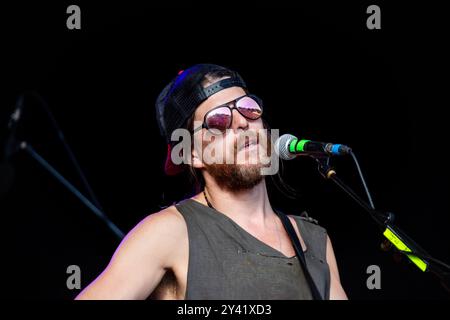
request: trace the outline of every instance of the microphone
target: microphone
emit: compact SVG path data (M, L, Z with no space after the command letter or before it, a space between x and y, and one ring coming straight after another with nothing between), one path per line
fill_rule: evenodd
M296 137L292 135L288 134L284 134L278 138L275 144L275 150L281 159L285 160L289 160L293 159L298 156L305 155L314 157L315 156L345 155L351 153L351 149L347 146L340 144L327 143L321 142L317 142L309 140L300 140Z

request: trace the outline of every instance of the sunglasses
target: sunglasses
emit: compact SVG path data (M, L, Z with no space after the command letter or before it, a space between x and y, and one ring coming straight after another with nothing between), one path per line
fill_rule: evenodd
M193 134L204 128L211 130L216 130L223 132L231 127L233 119L233 110L236 109L244 118L251 120L258 120L261 116L263 111L262 106L262 100L254 95L245 95L212 109L205 114L203 124L193 130Z

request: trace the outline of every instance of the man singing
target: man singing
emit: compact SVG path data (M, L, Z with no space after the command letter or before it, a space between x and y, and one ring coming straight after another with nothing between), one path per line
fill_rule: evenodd
M294 215L287 215L300 242L300 258L294 248L292 239L283 225L280 212L270 205L263 169L269 165L261 160L260 154L270 154L272 145L265 135L246 135L250 132L262 132L267 127L262 118L263 110L262 101L250 93L244 81L238 73L217 65L200 64L183 71L164 88L156 102L157 120L162 133L169 146L165 168L167 174L174 175L186 170L196 177L201 190L191 198L183 200L145 218L125 237L106 268L99 277L78 295L76 299L243 299L290 299L348 299L341 285L332 245L325 229L307 219ZM182 129L189 134L188 148L177 149L176 142L172 140L172 132ZM173 159L178 156L186 160L181 164Z

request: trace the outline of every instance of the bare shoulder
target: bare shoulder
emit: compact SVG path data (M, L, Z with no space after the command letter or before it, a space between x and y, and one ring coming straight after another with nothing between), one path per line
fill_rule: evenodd
M170 207L147 216L132 229L122 241L105 270L79 295L76 299L144 299L148 297L164 276L167 270L177 269L177 260L185 255L187 234L184 220L175 207Z
M173 236L177 235L181 232L186 229L184 219L175 206L170 206L158 212L153 213L149 215L140 222L135 228L136 232L141 230L145 233L150 232L156 232L164 234L168 233Z
M150 214L137 224L124 240L124 242L133 242L134 238L145 245L153 245L157 244L159 251L164 251L168 253L174 253L174 251L182 240L187 239L187 229L185 221L182 216L174 206L170 206L158 212ZM171 267L166 265L163 267Z

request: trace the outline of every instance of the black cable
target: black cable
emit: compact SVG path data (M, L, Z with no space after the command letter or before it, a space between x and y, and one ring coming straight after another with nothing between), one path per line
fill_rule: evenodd
M375 207L370 193L368 188L361 170L360 167L359 163L355 155L352 151L350 151L350 155L351 155L353 160L355 163L361 180L365 190L369 203L372 209L375 210Z

